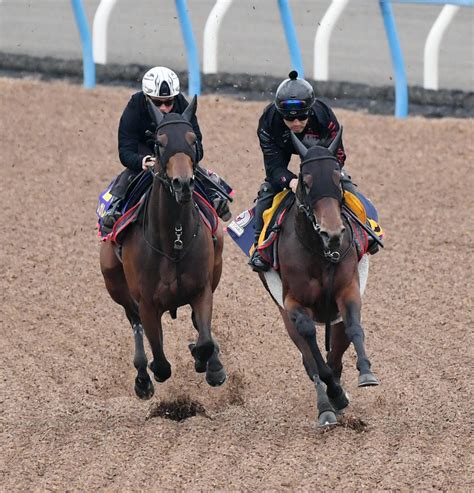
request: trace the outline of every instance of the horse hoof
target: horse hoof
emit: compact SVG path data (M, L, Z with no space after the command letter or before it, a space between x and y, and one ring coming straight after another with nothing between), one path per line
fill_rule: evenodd
M166 366L163 368L158 368L154 361L150 363L149 367L152 371L154 376L154 378L157 382L162 383L169 379L171 375L171 367L170 365Z
M379 385L379 382L377 378L371 373L367 373L359 376L358 381L358 386L360 387L375 386Z
M332 411L325 411L319 415L318 422L320 427L326 427L335 426L337 423L337 419L335 413Z
M331 404L336 411L341 411L346 408L349 404L349 398L346 392L342 391L339 396L338 396L334 398L329 397L329 400Z
M135 380L135 384L134 389L136 394L139 399L143 400L147 400L151 398L154 394L154 387L152 382L148 377L148 382L138 377Z
M227 380L227 376L226 372L224 368L221 369L216 371L212 371L208 370L206 372L206 380L209 385L213 387L217 387L222 385Z

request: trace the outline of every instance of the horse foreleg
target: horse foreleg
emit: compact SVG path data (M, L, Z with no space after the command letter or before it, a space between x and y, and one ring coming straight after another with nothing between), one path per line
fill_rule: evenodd
M196 367L202 368L206 364L213 354L215 350L215 345L211 333L212 306L213 302L213 296L211 286L207 285L205 289L203 289L199 296L194 299L190 304L193 311L193 323L198 333L198 338L196 344L192 349L193 357L200 363L196 363Z
M366 354L364 342L365 338L363 329L361 325L361 303L359 290L358 286L352 286L348 289L344 290L343 294L337 301L339 310L342 315L345 327L345 331L348 339L353 343L357 356L357 368L359 372L358 386L369 386L378 385L379 383L371 370L371 364Z
M345 393L342 388L334 379L331 370L326 364L323 359L317 344L315 328L313 321L305 309L295 302L287 297L285 300L285 307L287 311L280 309L285 325L290 336L293 341L299 349L303 357L303 363L310 378L314 383L316 389L317 395L318 419L320 426L332 425L336 423L335 408L339 410L347 406L348 402ZM321 379L326 383L327 389L322 385Z
M328 354L327 360L330 367L336 380L340 383L343 368L342 359L343 355L349 346L350 342L345 332L345 326L343 322L341 322L331 326L330 333L330 346L331 348Z
M106 287L112 299L123 307L130 323L134 334L135 349L133 362L137 372L134 389L137 396L141 399L148 399L152 397L154 393L154 389L153 384L147 372L147 359L144 348L143 341L143 329L138 312L138 308L135 301L132 297L125 277L122 264L117 257L110 242L105 242L101 245L100 256L100 264Z
M214 346L214 350L207 363L200 360L196 355L196 344L194 343L189 344L189 348L195 360L195 370L199 373L206 372L206 380L210 386L220 386L226 381L227 375L223 365L219 358L219 351L220 353L219 345L213 337ZM199 332L195 317L194 310L192 313L192 320L194 328Z
M161 383L167 380L171 375L171 366L164 353L163 344L163 335L161 318L162 316L162 312L157 312L154 306L143 301L141 301L139 307L140 317L143 323L144 330L151 347L154 358L150 365L150 368L153 372L155 380Z

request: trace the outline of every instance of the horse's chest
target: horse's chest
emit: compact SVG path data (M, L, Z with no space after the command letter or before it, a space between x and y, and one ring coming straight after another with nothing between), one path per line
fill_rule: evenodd
M173 306L191 298L199 293L205 286L207 282L207 278L202 271L199 272L167 273L160 278L155 287L153 297L156 302L164 307L169 306Z

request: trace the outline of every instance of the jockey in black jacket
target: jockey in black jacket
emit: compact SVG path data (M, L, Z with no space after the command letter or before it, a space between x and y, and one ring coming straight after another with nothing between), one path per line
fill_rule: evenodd
M292 154L298 154L292 143L290 131L293 131L306 147L317 145L328 146L336 136L339 129L339 123L331 108L316 98L312 87L305 79L298 78L297 71L292 71L289 75L279 86L276 92L274 102L266 107L259 121L257 133L263 155L266 177L259 190L255 209L255 231L254 244L256 248L263 225L262 215L265 210L271 207L274 196L279 192L285 189L290 189L295 193L298 182L297 176L288 169ZM254 271L267 271L270 267L255 248L249 262ZM342 169L346 158L342 141L335 154ZM354 185L350 182L350 177L343 172L343 185L345 190L353 190Z
M154 141L149 132L154 135L156 128L156 124L150 113L147 101L152 103L163 113L175 112L181 115L189 104L180 91L180 84L177 75L171 70L165 67L153 67L144 74L142 81L142 91L133 94L122 114L118 130L118 148L120 161L126 168L117 178L110 192L113 196L113 201L103 220L105 230L110 231L121 214L120 210L129 185L137 175L155 164L154 151ZM196 138L196 149L197 163L203 158L202 136L196 116L191 121ZM218 197L210 197L221 219L228 220L230 216L228 205ZM207 170L202 170L208 174Z

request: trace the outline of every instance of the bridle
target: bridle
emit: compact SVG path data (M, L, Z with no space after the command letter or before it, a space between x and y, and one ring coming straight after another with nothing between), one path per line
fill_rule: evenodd
M166 126L180 124L184 124L188 126L193 130L191 123L185 120L173 120L169 121L162 121L157 127L155 133L155 142L154 149L156 161L160 165L157 171L154 166L150 167L150 171L153 175L153 179L159 180L163 187L176 201L179 204L176 193L173 187L172 180L167 173L167 165L171 157L177 152L185 152L192 160L193 173L192 178L194 181L197 162L195 149L190 145L190 150L184 151L180 149L167 155L166 148L165 152L161 153L159 144L157 139L159 130ZM183 228L181 218L181 207L179 218L175 221L174 230L175 237L173 245L174 256L173 257L154 245L147 239L146 232L146 219L148 208L150 195L149 193L146 199L143 224L142 229L144 239L146 243L152 250L168 259L176 264L182 260L191 249L194 240L198 235L201 221L197 220L194 232L189 242L185 247L181 238L183 234ZM198 206L194 203L195 212L199 215Z
M296 203L298 210L302 212L310 223L313 229L320 239L323 245L323 256L330 262L336 264L343 260L351 250L354 243L354 235L346 216L341 209L341 215L343 219L345 219L351 233L351 239L346 248L342 253L338 250L331 250L325 246L321 236L321 227L314 213L313 209L308 202L308 195L302 177L302 170L299 177L299 189L300 197L296 193ZM339 187L340 195L331 194L330 196L337 199L340 206L342 206L343 200L343 193L342 188ZM321 156L319 157L313 157L310 161L325 160L331 159L337 161L336 157ZM301 237L299 237L300 241L308 248L310 248L303 242ZM317 201L324 197L324 194L316 200Z

